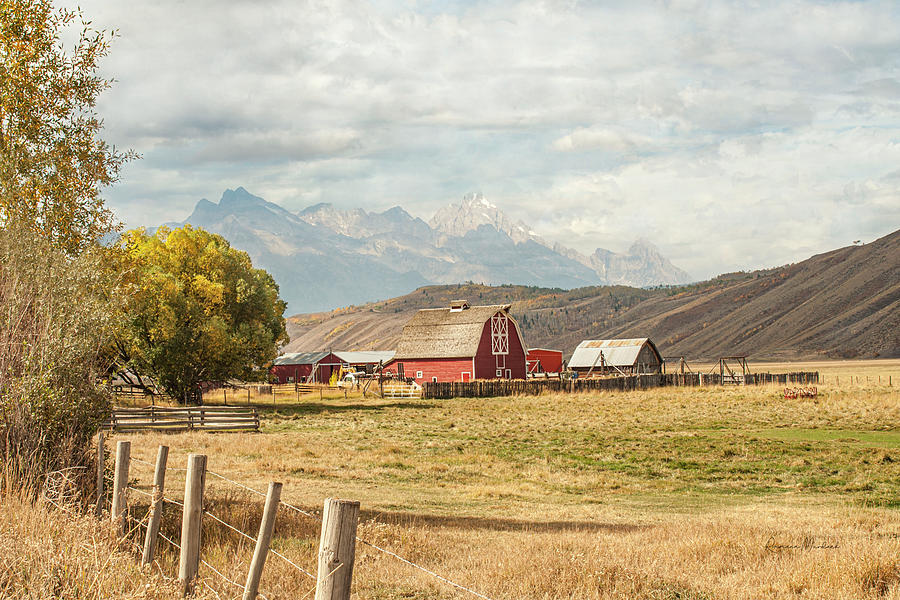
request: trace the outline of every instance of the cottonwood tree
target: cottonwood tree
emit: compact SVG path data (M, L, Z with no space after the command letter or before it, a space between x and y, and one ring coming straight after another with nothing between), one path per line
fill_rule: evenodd
M54 245L74 254L116 228L116 222L100 196L100 189L116 181L122 164L137 155L131 152L118 152L101 138L102 122L94 109L98 96L111 85L111 80L98 75L99 61L107 54L113 33L93 29L77 11L55 10L49 0L0 0L0 226L15 225L33 230ZM62 41L63 32L74 27L81 29L76 41L67 52Z
M177 229L162 228L153 235L137 230L126 232L120 242L121 270L127 278L122 288L126 315L122 333L116 344L121 366L133 372L150 376L173 397L183 402L193 401L200 382L238 378L248 381L265 379L268 366L276 356L279 346L287 342L283 313L287 305L279 297L278 286L266 271L254 268L248 255L231 247L223 237L186 225Z

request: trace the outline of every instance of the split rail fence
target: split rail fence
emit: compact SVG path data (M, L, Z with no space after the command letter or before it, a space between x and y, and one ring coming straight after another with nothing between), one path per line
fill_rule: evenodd
M138 408L115 408L101 428L115 432L131 432L152 430L161 431L201 430L208 431L235 431L243 430L258 431L260 422L256 408L233 407L211 407L207 406L191 407L167 407L150 406Z
M727 375L695 373L654 374L601 378L506 380L491 380L467 382L425 382L422 386L422 397L430 399L449 399L459 397L492 397L522 395L537 395L555 392L618 391L639 390L675 386L695 387L731 384L753 385L774 384L814 384L819 382L819 372L794 372L782 374L760 373L741 375Z
M282 483L270 482L265 493L209 470L206 454L188 454L186 469L168 467L168 446L159 446L155 464L131 457L131 441L123 440L117 442L113 475L110 479L105 471L105 439L102 431L98 441L98 458L96 515L102 517L106 496L104 488L107 481L112 484L109 516L121 537L127 537L128 493L133 492L148 496L149 506L146 516L140 523L145 532L140 561L144 565L152 564L156 557L160 537L179 552L177 579L186 597L196 586L201 565L227 583L241 590L243 600L266 597L258 590L268 555L272 554L315 582L315 600L349 600L357 542L394 558L458 590L484 600L493 600L487 596L438 574L393 552L356 536L361 504L357 501L327 498L321 517L281 500ZM207 475L211 475L251 493L266 498L258 534L255 538L210 512L204 500ZM316 574L271 548L276 514L280 506L321 523L317 570ZM207 518L254 543L254 548L244 584L228 577L201 557L201 522ZM160 532L165 503L181 507L181 536L177 542ZM137 481L130 472L131 461L154 467L153 482L150 493L135 486ZM185 473L183 502L166 496L165 483L167 470Z

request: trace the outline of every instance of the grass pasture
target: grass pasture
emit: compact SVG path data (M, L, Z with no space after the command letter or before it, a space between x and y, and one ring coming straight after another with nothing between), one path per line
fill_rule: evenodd
M900 598L900 361L874 361L850 365L863 381L838 385L830 375L850 377L844 365L829 371L816 399L785 400L780 387L672 388L622 393L448 400L383 400L350 396L260 408L264 418L261 434L131 434L133 456L152 462L158 444L170 445L170 467L183 466L189 451L209 455L209 469L262 490L270 479L284 482L283 500L316 511L326 496L348 497L362 501L361 536L494 599L707 598ZM358 545L354 598L474 598L367 546ZM311 571L316 565L318 523L282 508L276 529L275 548ZM255 534L260 500L214 477L207 478L211 511ZM252 550L247 543L206 523L204 558L240 581ZM260 589L269 597L302 597L313 585L282 562L271 558ZM179 472L170 472L167 495L180 500L183 488ZM131 475L146 489L152 468L133 462ZM163 570L174 573L174 554L163 556ZM174 515L163 528L178 535Z

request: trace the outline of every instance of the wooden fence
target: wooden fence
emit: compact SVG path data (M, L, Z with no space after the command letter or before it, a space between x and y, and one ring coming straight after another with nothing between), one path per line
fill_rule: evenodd
M135 403L140 404L145 404L148 402L152 405L158 402L163 403L181 402L182 401L189 405L197 405L201 403L202 399L202 393L199 388L188 393L186 398L181 400L176 400L167 394L159 390L153 391L149 389L141 388L133 386L114 386L111 391L115 402L121 404Z
M332 386L317 384L285 383L287 384L271 384L272 391L279 394L297 394L295 393L306 394L313 393L321 389L338 389L337 386Z
M145 404L149 402L151 405L159 401L163 401L170 400L166 396L140 388L128 386L117 386L112 389L113 396L117 404Z
M424 382L422 397L430 399L447 399L461 397L493 397L519 395L537 395L554 392L623 391L675 386L693 387L732 384L752 385L797 383L802 384L819 383L819 372L794 372L782 374L760 373L723 377L719 374L690 373L686 374L660 374L640 375L606 378L586 378L570 380L550 379L512 380L491 380L468 382Z
M380 391L382 398L420 398L422 393L422 388L416 385L393 381L389 381L382 384Z
M177 408L151 406L138 408L116 408L108 420L104 423L103 428L115 432L200 430L213 431L258 430L260 421L256 408L234 407L181 407Z
M299 572L316 582L304 598L315 592L315 600L350 600L352 577L357 542L396 559L447 584L484 600L492 599L376 544L357 537L360 508L358 501L329 498L325 500L321 517L281 500L281 482L270 482L267 494L208 469L207 454L188 454L186 469L168 467L169 447L159 446L155 464L131 456L131 441L121 440L116 443L109 515L121 538L137 530L129 516L129 491L143 495L148 499L147 515L136 524L145 530L140 560L142 565L152 565L156 557L160 538L178 551L178 580L186 597L194 590L201 564L227 583L240 589L243 600L254 600L263 595L259 593L260 580L268 557L272 555L286 562ZM207 518L253 542L254 549L244 584L226 576L202 558L201 525ZM321 526L317 569L306 569L271 547L276 516L279 508L289 509L319 522ZM207 474L244 490L265 498L258 536L253 536L210 512L205 501ZM105 440L102 432L98 440L98 458L96 514L102 518L106 505ZM160 531L164 505L180 507L181 535L178 540L168 538ZM185 473L184 494L181 501L166 495L166 471L180 471ZM140 484L131 471L133 461L153 468L153 483L148 490L141 489Z

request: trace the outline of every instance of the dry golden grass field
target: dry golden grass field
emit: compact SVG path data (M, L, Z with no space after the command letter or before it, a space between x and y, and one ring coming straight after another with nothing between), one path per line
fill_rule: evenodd
M15 600L137 598L148 600L169 600L180 597L178 585L155 570L141 570L128 552L129 541L117 539L107 522L98 523L94 517L61 512L44 504L33 504L14 492L3 496L0 505L0 598ZM201 586L195 600L211 600L217 596Z
M159 443L171 447L169 467L183 467L189 452L207 453L209 469L263 491L270 480L284 482L283 500L315 512L329 495L361 501L360 536L495 600L637 598L900 598L900 360L789 365L752 365L755 371L819 370L825 377L816 399L785 400L780 387L674 388L623 393L447 400L396 400L304 397L299 404L259 404L264 419L261 434L129 434L113 438L132 440L132 456L152 463ZM476 598L375 550L358 544L353 597L361 599ZM277 519L274 548L315 573L319 524L283 508ZM255 535L261 510L260 499L213 476L207 477L208 510ZM203 558L235 580L244 580L252 545L205 519ZM276 557L270 557L260 589L269 598L304 598L314 583ZM148 489L153 468L133 461L131 475L137 488ZM201 568L204 580L226 599L240 592ZM175 575L177 555L167 548L155 570ZM177 537L179 513L173 505L164 517L163 532ZM183 476L170 471L167 497L182 499ZM133 517L141 519L146 511L143 495L131 495Z

